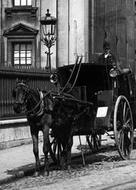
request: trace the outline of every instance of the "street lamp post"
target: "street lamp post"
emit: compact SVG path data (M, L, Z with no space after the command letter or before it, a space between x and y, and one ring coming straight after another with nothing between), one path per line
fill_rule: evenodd
M47 63L46 68L48 68L51 73L51 56L52 54L50 50L53 45L55 45L56 37L56 25L57 19L55 17L51 16L50 12L49 14L49 9L47 9L47 13L46 13L45 17L44 17L40 20L41 26L42 36L42 40L44 44L48 49L49 50L45 52L47 55Z

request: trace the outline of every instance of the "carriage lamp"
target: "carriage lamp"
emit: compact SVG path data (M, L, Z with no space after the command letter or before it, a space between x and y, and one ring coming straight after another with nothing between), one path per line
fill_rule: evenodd
M117 71L113 68L112 68L109 73L110 77L112 77L113 78L117 76Z
M114 78L118 76L119 74L119 70L115 67L111 69L109 73L110 77Z
M50 73L51 71L51 56L52 54L50 50L53 45L55 45L56 37L56 25L57 19L55 17L51 16L50 12L49 14L49 9L47 9L47 12L44 18L43 16L40 21L41 25L41 31L42 35L41 33L42 36L41 37L44 44L47 48L48 49L45 53L47 54L47 61L46 68L49 69Z
M50 75L50 82L54 84L57 84L58 80L58 77L56 73L54 73Z

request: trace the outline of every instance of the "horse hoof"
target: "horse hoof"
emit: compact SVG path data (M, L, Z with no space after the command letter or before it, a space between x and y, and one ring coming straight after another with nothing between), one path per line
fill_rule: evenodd
M34 171L33 177L38 177L39 176L39 172L37 170L35 173Z
M44 171L43 174L43 176L49 176L49 171Z
M61 166L61 169L62 171L67 170L67 166L66 165L62 165L64 166Z
M71 166L69 164L67 167L68 172L71 172Z

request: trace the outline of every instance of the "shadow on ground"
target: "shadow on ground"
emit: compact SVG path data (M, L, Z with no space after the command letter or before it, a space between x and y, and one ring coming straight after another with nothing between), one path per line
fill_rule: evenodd
M97 151L91 151L88 145L81 145L83 146L78 146L77 149L80 150L80 152L72 154L72 167L78 167L83 165L83 161L81 151L82 148L83 154L84 152L85 164L87 165L96 163L96 164L104 161L107 162L121 161L122 160L119 155L117 151L117 149L115 145L104 145L100 147ZM31 164L15 168L11 170L7 170L6 173L13 176L17 178L17 177L19 178L25 176L29 176L33 175L33 174L35 170L35 165L36 164L32 163ZM54 164L50 158L50 170L58 170L58 169L57 165ZM41 162L41 170L43 170L43 167L44 159L42 155ZM134 137L134 147L132 148L136 149L136 137Z
M121 159L119 155L117 154L113 154L113 150L114 152L116 150L115 146L110 146L102 147L96 152L95 153L91 151L88 150L90 149L86 146L84 147L82 147L82 149L84 153L85 163L86 165L95 163L104 161L108 162L113 161L120 161ZM25 176L29 176L33 175L33 174L35 170L35 165L36 164L32 163L31 164L15 168L11 170L6 170L7 174L15 176L17 178L23 177ZM72 167L78 167L83 165L83 162L81 152L80 153L76 153L72 154ZM50 160L50 170L58 170L58 169L57 165L53 163L51 159ZM42 155L41 162L41 170L42 172L43 168L44 159ZM110 156L110 152L112 153ZM108 153L108 154L105 153L109 152Z

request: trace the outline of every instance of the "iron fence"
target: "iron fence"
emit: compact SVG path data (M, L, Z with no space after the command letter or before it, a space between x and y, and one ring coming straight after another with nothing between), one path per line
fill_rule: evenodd
M13 109L13 105L12 90L15 87L16 81L17 78L23 80L24 80L28 79L29 85L33 88L38 88L42 90L55 90L54 87L55 89L54 85L51 84L49 80L50 75L46 70L40 69L21 69L6 67L0 67L0 88L1 86L0 95L0 120L10 118L23 117L23 115L18 115L14 113Z

